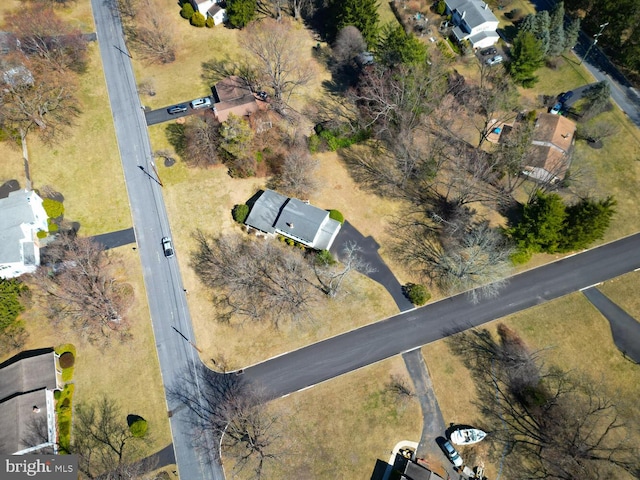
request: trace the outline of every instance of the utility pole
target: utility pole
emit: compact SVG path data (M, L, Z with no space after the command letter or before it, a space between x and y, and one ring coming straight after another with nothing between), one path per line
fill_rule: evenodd
M601 36L605 27L610 23L608 22L605 23L600 25L600 31L596 34L594 36L594 40L593 42L589 47L587 51L581 60L579 64L580 65L585 61L592 48L597 44L599 36Z

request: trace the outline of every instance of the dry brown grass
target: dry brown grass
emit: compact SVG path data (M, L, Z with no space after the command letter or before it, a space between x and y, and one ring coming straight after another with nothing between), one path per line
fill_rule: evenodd
M395 357L337 378L301 392L269 403L270 410L280 416L285 426L282 445L277 449L288 453L269 465L263 478L308 480L327 479L370 479L377 459L387 462L393 447L399 440L419 441L421 430L420 420L421 414L417 400L413 399L404 404L385 392L385 384L392 374L404 375L410 384L402 358ZM229 475L234 466L230 458L224 458L225 470ZM248 477L246 473L236 478L242 479Z
M560 299L527 310L500 320L518 332L531 349L547 349L544 354L547 366L555 365L577 374L585 373L596 383L601 384L618 403L627 405L630 409L624 413L629 423L640 414L640 407L635 401L640 393L640 372L635 365L624 358L613 342L608 321L595 309L581 293L575 293ZM437 397L446 423L453 422L474 424L480 417L477 407L473 403L473 380L459 358L452 356L445 339L423 347L423 353L429 365ZM636 292L638 274L631 274L606 283L601 289L616 301L622 299L631 314L640 315L637 300L625 300L624 293ZM487 474L491 479L496 473L495 466L487 463ZM494 332L498 321L490 323L487 327ZM468 393L462 396L459 392Z
M106 348L84 342L74 330L63 325L55 328L37 306L26 311L22 317L30 334L24 350L58 345L64 343L73 343L77 350L73 381L75 385L74 402L91 402L105 395L117 401L125 414L137 414L148 420L151 443L144 454L149 454L169 444L171 440L165 400L146 299L140 263L137 254L126 246L112 251L116 278L121 281L129 282L133 288L134 302L127 315L131 325L132 339L123 343L114 342ZM18 352L3 352L3 357L7 357Z

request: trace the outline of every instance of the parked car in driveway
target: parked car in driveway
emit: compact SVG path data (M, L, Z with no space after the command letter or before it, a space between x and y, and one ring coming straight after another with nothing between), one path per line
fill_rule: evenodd
M489 47L480 51L480 52L482 56L495 55L497 54L497 49L494 47Z
M179 104L168 108L167 111L170 114L175 114L179 113L186 112L188 109L187 105L183 104Z
M485 63L490 66L491 66L502 63L503 62L503 58L502 55L496 55L492 57L488 59L487 59Z
M463 465L462 459L457 451L448 440L442 443L442 446L445 452L455 467L459 467Z
M556 115L559 115L561 112L563 105L562 103L557 103L550 109L549 113Z
M174 250L173 248L171 239L168 237L163 237L162 240L162 244L163 250L165 257L173 257L174 255Z
M565 104L563 103L565 103L573 97L574 93L573 91L566 91L568 92L561 93L558 98L558 102Z
M193 109L197 109L210 108L212 105L211 99L208 97L204 97L192 101L190 104Z

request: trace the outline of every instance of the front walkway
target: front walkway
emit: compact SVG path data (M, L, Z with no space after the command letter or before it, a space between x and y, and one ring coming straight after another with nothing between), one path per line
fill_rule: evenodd
M365 237L354 227L346 220L332 245L330 251L333 256L339 258L344 246L349 242L354 242L362 249L358 254L376 270L366 275L380 284L388 291L394 300L401 312L413 309L414 305L407 299L402 290L402 286L378 253L379 245L371 236Z

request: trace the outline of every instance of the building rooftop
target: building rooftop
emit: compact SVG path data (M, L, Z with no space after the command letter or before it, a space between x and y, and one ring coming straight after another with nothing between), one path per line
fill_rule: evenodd
M264 232L269 233L275 233L275 224L278 217L288 198L272 190L265 190L255 202L245 222L245 224Z
M464 12L464 21L472 28L479 26L486 22L498 22L498 20L486 3L479 0L446 0L447 5L451 11L457 10L461 17Z
M308 244L313 244L322 225L329 213L326 211L291 197L285 205L276 221L275 228L279 231L291 236L299 239Z
M23 247L22 240L26 240L24 247L25 254L31 254L35 261L34 247L30 237L26 235L22 227L25 224L36 224L37 220L35 216L31 202L39 198L35 192L24 190L19 190L9 193L8 197L0 199L0 263L13 263L22 261L23 257Z
M40 421L47 425L48 408L46 398L46 390L42 388L36 391L14 397L0 404L0 450L0 454L9 455L45 442L36 432L42 430Z
M55 363L55 355L52 348L26 351L19 354L0 364L0 402L12 397L25 393L44 388L52 390L57 388L57 377Z

